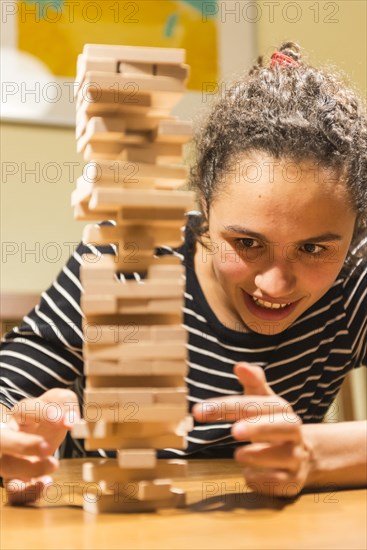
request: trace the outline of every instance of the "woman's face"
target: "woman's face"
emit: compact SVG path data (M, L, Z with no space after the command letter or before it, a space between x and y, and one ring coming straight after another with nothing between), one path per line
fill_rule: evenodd
M276 334L286 329L305 311L322 297L332 285L343 265L351 242L356 216L349 203L347 189L331 173L310 162L296 163L286 159L276 160L261 153L241 157L226 174L219 193L211 205L208 213L210 248L204 260L210 263L218 293L222 296L231 319L258 333L267 334Z

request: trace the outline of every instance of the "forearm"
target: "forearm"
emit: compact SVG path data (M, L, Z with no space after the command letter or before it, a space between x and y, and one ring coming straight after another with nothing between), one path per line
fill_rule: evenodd
M356 421L354 422L331 423L303 425L303 429L305 441L311 451L311 470L306 483L306 487L318 487L333 484L339 488L350 486L356 487L367 485L367 421Z

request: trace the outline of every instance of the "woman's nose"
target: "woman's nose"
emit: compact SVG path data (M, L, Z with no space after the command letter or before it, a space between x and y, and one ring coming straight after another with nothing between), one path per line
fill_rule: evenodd
M291 265L281 263L283 264L273 264L263 269L258 273L256 274L254 282L257 288L263 292L267 297L276 298L286 298L294 292L296 281Z

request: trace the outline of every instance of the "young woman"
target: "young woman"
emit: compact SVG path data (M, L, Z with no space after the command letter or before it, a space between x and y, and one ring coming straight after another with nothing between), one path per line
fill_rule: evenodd
M366 484L366 422L322 424L323 417L336 396L344 378L351 369L367 365L367 266L366 255L367 217L367 117L359 98L335 75L311 67L302 61L297 44L285 43L266 66L259 64L218 99L196 137L196 158L190 182L197 189L201 210L188 216L184 244L178 249L160 248L158 254L178 254L186 268L185 323L188 333L188 384L190 409L197 420L185 451L165 449L158 456L233 456L243 465L245 478L256 490L282 496L297 494L305 487L333 483L339 486ZM63 439L72 420L68 416L76 399L71 387L81 396L83 370L79 268L85 246L81 245L52 286L43 296L39 306L23 319L23 324L6 336L2 351L2 404L15 411L2 426L0 470L4 477L26 480L54 471L58 463L51 455ZM65 412L55 423L44 414L37 424L23 410L50 410L46 403L59 403ZM67 455L84 452L77 441Z

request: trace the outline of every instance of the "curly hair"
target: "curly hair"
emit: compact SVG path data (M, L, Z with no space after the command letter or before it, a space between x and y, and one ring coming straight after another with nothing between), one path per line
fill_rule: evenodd
M292 59L295 63L264 66L261 58L245 77L235 82L214 103L207 119L198 129L194 137L195 159L191 170L189 184L205 202L208 209L222 187L224 175L237 156L245 152L260 151L268 154L276 159L284 158L299 162L305 160L311 161L322 168L330 170L346 183L352 205L356 212L356 225L348 260L365 255L367 244L367 120L364 104L355 92L344 84L343 80L336 71L324 71L302 62L299 46L291 41L281 45L278 51ZM207 221L203 212L203 223L198 231L198 236L203 235L208 229Z

